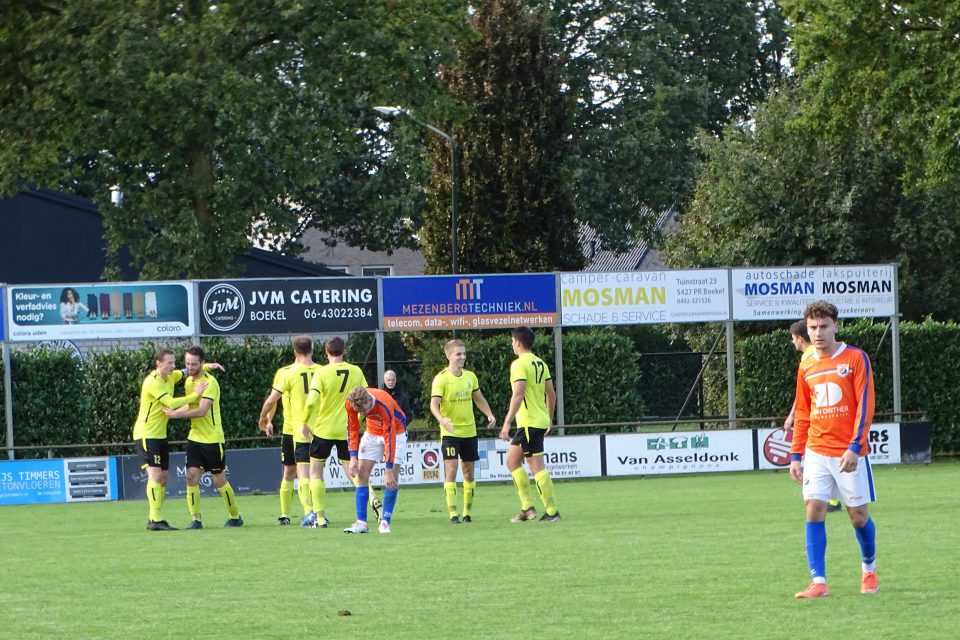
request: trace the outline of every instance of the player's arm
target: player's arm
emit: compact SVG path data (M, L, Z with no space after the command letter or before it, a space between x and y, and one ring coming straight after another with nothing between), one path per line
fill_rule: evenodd
M792 428L794 424L795 419L796 405L796 399L794 402L788 415L784 421L783 426L783 430L788 430Z
M382 412L383 422L386 428L386 433L384 437L385 445L384 459L385 467L384 483L385 487L392 490L396 490L398 486L397 477L398 472L395 466L396 446L396 435L404 429L404 424L400 416L398 416L396 411L391 412L379 405L375 410L379 409Z
M432 414L443 429L450 433L454 433L454 428L451 419L441 413L441 397L437 396L433 396L431 399L430 408Z
M872 369L868 357L863 352L861 363L854 368L853 386L856 405L853 428L853 435L847 449L841 457L840 464L840 472L850 472L855 470L859 462L859 458L868 444L868 435L874 412L874 391Z
M501 440L509 440L509 430L512 423L523 402L526 388L526 379L518 379L513 381L512 386L512 394L508 410L503 422L500 435Z
M197 407L193 409L186 407L182 407L178 409L169 409L165 408L164 411L168 417L173 419L190 418L196 418L204 416L208 413L213 403L213 399L204 397L200 401Z
M546 401L549 423L547 429L547 433L549 433L553 420L556 404L556 393L551 379L547 379L545 382L545 389Z
M157 401L166 409L177 409L181 407L192 403L198 400L200 396L207 386L207 381L200 381L195 385L193 393L183 396L175 397L164 391L160 394L156 396ZM178 373L176 370L172 375Z
M310 390L308 394L303 413L303 423L300 427L304 438L308 440L312 438L310 427L315 418L320 405L322 386L320 376L322 369L316 371L313 375L310 386Z
M450 433L454 432L452 421L448 416L444 416L441 411L442 399L445 393L445 385L442 373L435 376L431 387L431 394L430 409L431 413L443 429Z
M802 476L801 463L806 446L807 437L810 421L810 390L802 371L798 369L796 392L794 407L794 430L791 449L790 476L798 483L802 483Z
M358 472L359 427L359 416L347 400L346 405L348 433L348 448L350 459L348 470L348 476L355 477Z
M258 420L258 426L261 431L265 432L268 436L273 437L273 426L272 421L277 409L277 404L282 396L281 392L274 388L267 397L264 402Z
M495 427L496 419L487 401L481 391L478 389L472 393L472 398L474 403L487 418L487 428L492 429Z

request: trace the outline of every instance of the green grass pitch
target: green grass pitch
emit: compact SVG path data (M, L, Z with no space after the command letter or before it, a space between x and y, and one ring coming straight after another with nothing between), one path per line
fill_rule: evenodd
M479 485L472 525L448 525L440 487L402 488L391 535L346 536L340 531L353 520L353 493L335 492L328 496L328 512L334 523L327 531L275 526L277 496L242 496L237 499L247 526L223 530L226 513L220 498L203 498L204 531L146 532L146 501L0 508L0 638L146 639L157 638L526 638L956 638L960 627L960 578L957 571L960 464L944 461L930 466L875 467L879 501L871 509L877 525L880 592L869 597L859 593L859 549L845 513L829 514L827 566L830 598L800 602L791 597L808 583L800 490L783 471L556 483L561 523L509 523L518 506L512 485ZM183 500L168 499L163 516L179 527L190 521Z

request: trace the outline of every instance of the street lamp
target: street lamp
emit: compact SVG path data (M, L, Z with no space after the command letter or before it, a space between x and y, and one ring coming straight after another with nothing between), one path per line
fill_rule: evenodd
M458 271L457 246L458 248L457 233L458 195L459 183L457 159L457 144L454 137L432 125L419 120L407 110L400 107L374 106L374 110L388 117L394 117L402 115L407 117L417 124L429 130L444 139L450 147L451 157L451 257L451 273L455 275Z

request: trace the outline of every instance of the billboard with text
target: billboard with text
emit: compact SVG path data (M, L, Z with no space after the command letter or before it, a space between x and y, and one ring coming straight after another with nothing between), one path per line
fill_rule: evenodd
M6 289L7 307L9 322L9 339L13 341L27 341L161 337L190 337L193 333L195 324L194 315L193 284L189 282L121 282L114 283L11 286Z
M200 318L201 333L205 335L248 334L319 333L357 331L372 331L378 328L378 291L376 278L334 278L256 279L199 282Z
M385 330L430 330L508 328L519 326L553 326L558 323L554 274L520 274L516 275L483 275L394 277L383 280L383 313Z
M568 273L560 274L561 302L561 325L566 326L700 322L725 321L729 319L728 271L718 270L605 272Z
M752 430L718 431L621 434L610 434L606 436L606 467L608 475L648 475L752 470L754 456Z
M759 454L758 459L759 469L779 469L788 468L790 461L790 450L792 443L793 429L785 430L781 428L757 429ZM901 464L900 424L894 423L876 423L871 426L868 438L870 449L869 457L872 464Z
M845 266L765 267L732 269L733 320L795 320L801 318L806 305L817 300L825 300L837 306L841 317L886 317L895 315L897 306L896 267L892 265L851 265Z

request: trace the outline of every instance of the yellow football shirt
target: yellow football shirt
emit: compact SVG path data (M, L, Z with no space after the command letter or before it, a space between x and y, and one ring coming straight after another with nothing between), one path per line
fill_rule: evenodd
M510 372L511 387L514 382L521 380L526 382L524 398L516 417L517 427L532 427L546 429L550 427L551 421L547 408L545 391L546 381L551 379L549 368L540 358L529 352L521 355L511 363Z
M218 382L214 376L204 373L196 379L187 376L184 386L187 395L194 394L194 385L202 380L206 380L208 385L200 397L190 403L190 408L195 409L200 405L200 401L205 398L212 401L212 405L206 414L199 417L191 418L191 428L186 439L196 442L208 444L224 443L224 435L221 418L220 407L220 388Z
M361 368L348 363L336 363L320 366L313 376L305 409L306 423L310 425L313 435L330 440L347 440L347 415L345 406L346 398L350 391L357 387L368 387L367 382Z
M469 437L477 435L472 394L480 389L476 375L471 371L463 369L460 375L456 376L447 368L436 375L432 384L431 397L440 397L440 414L451 419L454 430L452 434L440 426L440 436Z
M286 374L296 363L279 368L276 372L271 387L275 390L281 393L282 427L282 434L293 435L295 430L299 430L290 419L291 410L290 409L290 399L281 389L283 383L283 379ZM276 413L273 422L276 423Z
M167 438L167 427L168 419L162 408L166 407L174 409L196 400L196 395L190 395L174 398L173 394L175 385L182 379L184 374L182 370L174 370L165 380L155 371L151 372L144 380L141 388L140 401L138 415L133 431L133 440L148 439L162 439Z
M310 384L314 375L322 366L318 363L314 363L310 365L294 364L283 369L284 375L278 385L275 379L274 389L281 393L284 406L284 418L283 433L291 433L295 443L304 443L310 441L303 437L301 427L306 421L306 405L310 390Z

